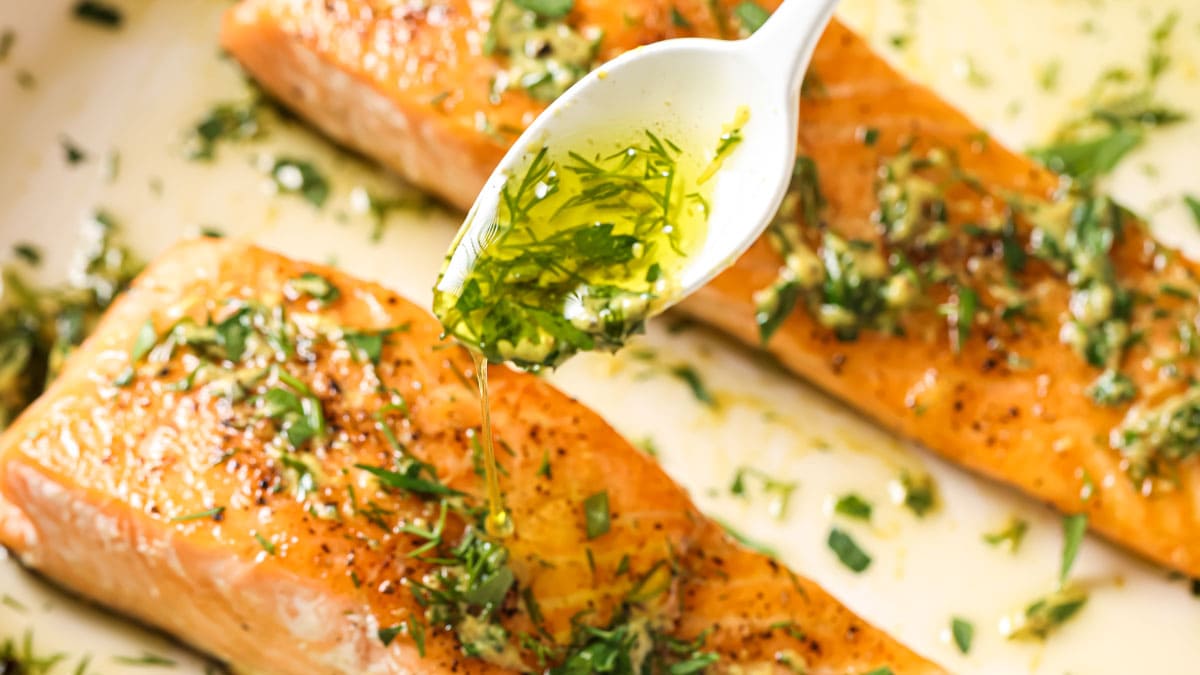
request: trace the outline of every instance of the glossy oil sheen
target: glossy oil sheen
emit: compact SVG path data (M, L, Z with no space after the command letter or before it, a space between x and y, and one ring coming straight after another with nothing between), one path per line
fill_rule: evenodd
M555 143L544 146L498 187L481 195L453 247L434 291L434 310L449 333L493 362L509 362L526 369L556 366L578 351L614 350L641 327L658 300L671 296L685 261L705 243L709 183L699 182L714 150L643 129L610 139ZM480 218L492 223L477 236L467 233Z

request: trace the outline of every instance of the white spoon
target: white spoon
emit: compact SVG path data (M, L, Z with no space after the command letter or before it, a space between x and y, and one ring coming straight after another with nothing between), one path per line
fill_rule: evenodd
M710 206L707 238L701 249L688 260L674 287L680 290L674 297L660 298L649 312L658 313L697 289L735 261L767 227L785 195L794 164L798 129L799 92L813 49L831 15L837 0L786 0L750 38L738 41L693 38L671 39L632 50L595 69L551 104L516 141L488 180L471 213L493 212L506 181L550 140L611 131L615 123L639 130L667 120L672 128L699 138L715 138L743 105L750 112L748 121L742 129L743 140L716 174ZM437 288L456 291L493 221L468 216Z

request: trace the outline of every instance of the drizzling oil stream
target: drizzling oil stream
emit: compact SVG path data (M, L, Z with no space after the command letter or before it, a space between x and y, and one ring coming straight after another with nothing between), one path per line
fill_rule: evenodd
M483 354L475 349L469 349L472 357L480 399L482 416L481 443L483 450L488 513L485 528L488 534L502 538L512 536L514 529L514 523L503 502L503 496L500 486L490 416L490 401L488 395L487 373L488 363Z

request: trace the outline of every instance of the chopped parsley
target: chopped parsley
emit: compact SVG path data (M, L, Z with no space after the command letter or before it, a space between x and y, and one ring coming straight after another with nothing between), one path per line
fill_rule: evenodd
M260 90L253 88L250 95L242 100L218 103L193 125L187 140L187 155L191 160L208 161L216 157L218 148L222 142L230 141L235 142L260 138L265 132L264 112L270 107Z
M711 409L717 407L717 400L707 387L699 374L693 367L686 365L678 365L670 368L669 373L686 384L697 401Z
M491 100L498 104L505 91L520 90L536 100L547 101L554 100L590 71L594 64L599 44L599 33L584 35L566 22L573 0L497 0L493 7L489 28L484 40L483 49L485 55L506 57L506 66L494 76L491 88Z
M871 503L865 500L858 495L853 493L849 493L838 498L834 508L835 512L850 518L866 521L871 519L873 508Z
M1118 371L1111 369L1107 369L1093 383L1087 390L1087 394L1097 405L1112 406L1118 406L1132 401L1137 395L1136 386L1128 376Z
M841 563L855 573L861 573L869 567L872 561L871 557L863 551L850 535L835 526L830 532L827 541L827 545L836 555Z
M75 165L85 161L88 156L85 150L84 150L70 138L64 135L60 137L60 143L64 153L64 157L67 163L71 165Z
M123 22L123 14L121 10L113 5L95 0L81 0L74 5L73 14L76 19L95 25L114 30L120 28Z
M57 288L38 288L31 284L16 266L5 266L0 272L3 281L0 285L0 429L6 427L55 377L69 353L89 334L101 314L128 285L141 268L141 262L118 241L117 228L112 216L99 211L84 223L76 256L68 275L70 283ZM36 250L30 247L24 256L27 260Z
M261 534L257 532L253 532L253 537L260 546L268 555L273 556L276 554L276 545Z
M589 540L599 537L609 532L611 525L611 517L608 494L606 490L591 495L583 501L583 507L585 519L585 531Z
M225 509L225 506L218 506L213 508L172 518L171 522L175 523L188 522L198 520L211 519L218 522L222 520Z
M743 497L748 494L747 485L747 479L755 479L761 483L762 492L770 498L769 513L778 520L786 515L788 504L792 495L798 486L796 482L780 480L767 473L751 467L741 466L736 470L734 478L730 486L730 493L735 496Z
M125 665L138 666L149 666L172 667L176 665L175 661L166 657L148 652L144 652L140 655L136 656L116 656L112 658L114 662Z
M898 483L902 504L920 518L924 516L936 507L936 488L931 476L926 473L916 473L905 470L901 473Z
M314 299L323 307L328 305L340 298L340 290L325 277L312 272L304 272L300 276L287 281L287 288L294 293L306 295Z
M330 192L330 184L323 174L310 162L288 157L276 158L270 173L272 180L280 193L300 195L312 205L319 208L325 204Z
M1200 386L1194 385L1188 389L1146 408L1132 410L1110 434L1110 445L1121 452L1128 460L1127 472L1135 482L1141 482L1159 475L1169 475L1169 465L1195 454L1200 448Z
M962 654L968 654L971 648L974 635L974 625L969 621L960 617L953 617L951 623L951 632L954 643Z
M770 13L759 5L751 0L746 0L736 5L733 11L734 15L747 33L755 33L770 17Z
M1076 514L1063 517L1064 544L1059 577L1060 584L1065 582L1077 557L1080 546L1087 529L1088 519L1087 514Z
M1003 528L983 535L983 540L988 544L994 546L1006 546L1010 552L1015 553L1020 547L1029 528L1028 521L1012 516Z
M1032 602L1020 613L1004 621L1002 629L1009 639L1022 640L1034 639L1043 640L1078 613L1089 599L1085 590L1067 582L1087 527L1087 514L1076 514L1063 517L1064 541L1057 588L1049 594Z
M1191 215L1197 227L1200 227L1200 198L1190 194L1186 194L1183 198L1184 203Z

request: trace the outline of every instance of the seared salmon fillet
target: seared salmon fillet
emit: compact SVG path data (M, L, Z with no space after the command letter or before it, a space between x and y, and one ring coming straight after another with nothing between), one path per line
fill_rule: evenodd
M1200 446L1200 391L1189 383L1197 371L1196 266L1151 239L1136 217L1001 146L932 92L905 79L834 19L817 48L801 105L800 154L790 210L730 269L684 303L682 309L754 346L764 346L785 365L878 421L942 455L1068 512L1089 514L1091 528L1151 559L1193 576L1200 575L1200 467L1191 456ZM222 42L264 87L328 134L459 207L467 208L511 139L542 105L544 91L496 90L517 57L488 50L493 3L443 2L421 10L359 0L331 3L245 0L226 14ZM732 37L744 32L730 3L578 0L563 21L577 30L600 32L597 61L653 40L685 35Z
M499 540L483 534L478 439L481 413L469 355L441 338L437 320L393 293L327 268L304 264L235 241L199 240L179 244L149 267L68 362L59 378L0 438L0 541L32 568L89 598L159 627L247 672L296 673L592 672L596 658L696 668L685 672L791 671L793 666L820 673L861 673L888 666L896 673L942 672L857 617L815 585L762 556L742 549L695 509L685 492L592 412L534 376L499 367L490 368L493 422L507 506L516 520L515 535Z

